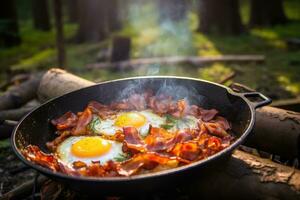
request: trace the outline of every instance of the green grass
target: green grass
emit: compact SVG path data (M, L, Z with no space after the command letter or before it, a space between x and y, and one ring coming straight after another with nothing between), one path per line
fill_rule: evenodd
M45 55L53 56L48 49L53 49L55 46L55 33L54 29L48 32L38 31L33 29L31 23L26 22L22 22L20 33L22 41L21 45L14 47L6 49L2 49L0 52L0 71L6 70L10 65L18 66L22 65L25 61L25 68L28 67L27 63L33 64L36 59L37 62L41 62L41 57L47 60L50 58ZM76 29L76 25L70 24L66 24L64 28L65 35L66 39L72 37L75 33ZM33 57L33 61L30 61L31 57ZM40 52L44 50L47 52Z

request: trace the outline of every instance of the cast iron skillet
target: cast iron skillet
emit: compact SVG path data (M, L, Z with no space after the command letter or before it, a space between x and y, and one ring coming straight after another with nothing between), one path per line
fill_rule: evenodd
M256 92L248 93L237 93L228 88L218 84L202 80L189 78L179 77L157 76L159 77L136 77L104 82L63 95L47 102L24 117L15 128L11 138L13 150L20 159L27 165L33 168L52 179L62 182L72 188L91 194L99 193L104 194L126 194L136 192L151 192L151 191L164 188L169 189L180 183L192 180L192 178L196 178L203 173L213 173L213 166L222 164L231 154L234 149L244 141L249 134L253 127L255 119L255 109L270 103L272 101L260 93ZM218 110L220 114L231 122L233 131L237 139L231 146L207 159L203 160L184 166L169 170L143 175L138 175L130 177L94 178L78 177L74 177L60 173L55 173L50 170L35 164L25 159L20 150L30 144L39 146L43 151L48 152L45 143L55 138L54 127L50 124L50 120L59 116L68 111L78 112L83 110L89 101L94 100L104 103L109 103L113 101L122 99L128 96L132 93L142 91L150 88L158 93L166 93L171 95L178 99L183 98L187 98L192 104L196 104L206 108L214 108ZM250 102L251 98L259 98L260 102Z

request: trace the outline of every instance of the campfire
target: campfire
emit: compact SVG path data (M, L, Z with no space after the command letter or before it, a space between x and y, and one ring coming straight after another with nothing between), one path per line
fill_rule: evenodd
M266 106L256 111L256 119L254 129L244 144L234 151L231 157L208 171L200 175L198 180L192 182L188 181L171 190L154 191L146 196L138 192L134 196L118 194L116 187L116 195L106 195L104 191L102 198L107 199L193 199L197 199L201 198L208 199L225 198L242 199L264 199L270 197L293 199L299 199L300 187L300 174L298 160L300 156L299 148L300 126L300 117L299 113L268 106ZM9 119L1 122L0 128L1 132L0 138L4 139L11 136L13 122L9 120L18 120L27 113L49 99L53 98L78 89L93 85L94 83L59 69L51 69L45 73L27 77L22 79L21 83L5 93L0 99L0 109L5 111L0 111L0 118ZM68 186L56 180L53 180L41 174L18 162L16 158L11 158L5 161L19 163L13 170L9 169L10 176L19 176L25 173L27 178L18 183L17 186L9 187L2 196L5 199L22 199L38 197L42 199L75 199L88 198L88 194L81 192L71 190ZM239 84L232 84L231 87L235 92L249 92L251 89ZM2 188L8 183L8 179L0 182ZM23 105L29 101L32 103L17 109L20 105ZM30 101L35 98L39 101Z

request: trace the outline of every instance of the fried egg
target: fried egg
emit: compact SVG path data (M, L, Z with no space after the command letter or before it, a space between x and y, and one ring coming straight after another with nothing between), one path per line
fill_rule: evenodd
M117 157L121 154L123 154L122 147L122 143L116 142L117 141L108 140L104 139L99 136L73 136L64 140L57 148L56 153L59 158L64 165L72 165L76 161L80 161L86 163L88 166L93 161L100 161L101 164L103 164L110 160L112 160Z
M150 125L154 127L159 127L166 122L166 118L158 115L154 113L150 110L145 110L143 111L139 111L121 112L119 113L115 116L109 119L105 119L105 120L100 119L100 122L95 124L94 128L93 128L96 133L100 134L109 135L113 135L118 131L122 131L123 127L135 127L139 132L141 136L145 137L148 133Z

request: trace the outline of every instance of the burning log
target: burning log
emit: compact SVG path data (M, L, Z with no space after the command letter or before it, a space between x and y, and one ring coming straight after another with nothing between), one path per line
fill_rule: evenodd
M209 56L205 57L187 56L164 57L150 58L144 58L134 59L126 61L117 62L109 63L111 62L99 63L95 63L87 65L88 70L89 69L101 69L105 68L116 69L133 69L138 67L141 66L153 64L158 64L162 65L167 64L167 65L178 64L187 64L195 66L200 66L217 62L225 62L244 63L251 62L260 63L264 62L265 58L265 56L261 55L223 55L221 56Z
M300 114L293 112L267 106L257 110L256 115L256 124L252 134L246 142L246 145L267 152L288 158L300 158L300 151ZM47 72L42 79L39 89L38 95L43 101L66 93L77 89L92 85L93 83L58 69L52 69Z
M32 76L27 80L19 85L15 86L11 89L5 92L4 94L0 96L0 110L10 109L12 108L16 108L22 105L32 99L36 96L36 92L40 82L41 76L41 74L36 74Z

